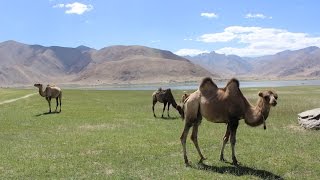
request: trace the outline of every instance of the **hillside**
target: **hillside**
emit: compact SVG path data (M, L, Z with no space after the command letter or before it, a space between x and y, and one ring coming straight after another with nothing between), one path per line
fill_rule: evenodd
M211 73L197 65L195 65L188 60L172 53L172 52L156 49L140 46L111 46L92 53L92 62L81 72L79 77L73 80L76 82L82 82L86 84L91 83L104 84L109 82L118 83L135 83L168 82L196 81L205 76L210 76L219 77Z
M13 41L7 41L0 44L0 86L7 86L31 85L36 82L46 83L56 83L88 85L120 83L145 83L168 82L179 82L197 80L204 76L217 76L181 57L167 51L140 46L114 46L108 47L98 50L83 46L75 48L62 47L56 46L46 47L39 45L28 45Z
M265 76L275 78L273 77L282 78L314 78L319 77L320 73L320 49L317 47L310 47L294 51L284 51L270 56L266 56L255 58L252 62L253 69L251 74L256 75Z
M185 57L196 63L203 67L212 72L217 72L220 76L227 77L233 77L235 76L244 78L265 79L293 79L306 78L311 79L319 77L320 73L320 49L314 46L298 50L292 51L287 50L273 55L251 58L241 57L233 55L229 55L219 54L214 52L201 54L193 57Z
M191 57L190 56L186 57L194 63L199 65L205 68L211 72L215 72L222 76L226 78L245 74L252 71L252 65L247 61L238 56L234 55L229 55L219 54L212 51L213 52L201 54L197 56Z

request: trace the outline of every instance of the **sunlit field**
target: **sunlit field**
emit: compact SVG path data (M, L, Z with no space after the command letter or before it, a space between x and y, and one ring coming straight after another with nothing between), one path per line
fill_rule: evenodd
M46 114L48 106L44 98L36 95L10 103L0 105L0 179L97 179L246 179L316 179L320 177L320 132L307 130L300 127L297 122L297 114L303 111L319 107L320 97L320 86L315 86L301 87L287 87L275 88L279 96L278 105L272 109L267 122L267 131L261 127L253 128L246 125L242 120L238 128L236 149L237 157L241 165L238 167L219 161L219 155L226 124L216 124L203 120L199 130L199 139L200 147L207 158L202 166L198 164L199 157L193 144L188 137L187 144L188 154L192 167L185 167L182 154L182 147L179 140L184 124L177 113L172 107L170 111L171 118L154 118L152 111L152 91L106 91L84 90L64 90L62 101L62 113ZM19 89L0 89L0 101L16 98L32 93L37 93L36 89L23 90ZM254 104L258 97L258 91L267 88L248 88L242 89L246 97ZM163 104L156 103L156 116L161 117ZM231 149L228 143L225 153L225 158L231 162ZM180 101L183 91L173 90L176 101ZM55 110L55 100L51 105Z

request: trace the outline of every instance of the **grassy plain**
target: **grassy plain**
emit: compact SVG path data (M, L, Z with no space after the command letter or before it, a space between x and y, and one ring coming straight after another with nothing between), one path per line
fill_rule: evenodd
M182 149L179 138L182 132L183 124L176 111L171 110L171 119L154 118L151 109L151 97L152 91L106 91L84 90L64 90L62 105L62 113L44 114L48 109L45 99L37 95L11 103L0 105L0 179L137 179L283 179L318 179L320 175L320 131L303 130L297 123L297 113L320 106L320 86L310 86L308 87L287 87L275 88L279 95L278 106L273 108L267 121L267 131L261 127L253 128L246 125L242 120L238 129L236 151L241 167L236 167L219 161L219 153L226 125L222 124L216 124L203 120L199 130L199 142L204 155L208 158L203 166L197 164L199 158L192 142L188 138L187 145L189 158L192 162L192 167L185 167L182 155ZM1 101L26 95L37 91L35 90L0 89L0 97ZM242 90L247 98L255 104L258 91L266 88L247 88ZM225 153L225 158L230 161L232 156L229 144ZM161 116L162 104L156 104L156 115ZM174 90L174 95L178 102L183 92Z

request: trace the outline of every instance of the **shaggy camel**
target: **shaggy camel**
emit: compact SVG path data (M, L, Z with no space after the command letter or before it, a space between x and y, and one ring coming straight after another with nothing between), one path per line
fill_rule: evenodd
M47 86L43 92L43 85L41 84L35 84L33 85L39 89L39 94L43 97L45 97L48 103L49 107L49 113L51 113L51 98L56 98L56 107L55 112L57 112L57 108L60 103L60 108L59 112L61 112L61 104L62 92L60 88L54 85L47 85ZM58 100L59 98L59 102L58 104Z
M264 129L266 129L265 121L268 117L271 106L276 106L278 95L274 92L269 90L263 92L259 92L259 98L256 106L252 106L243 95L239 88L239 81L236 79L231 79L227 84L225 88L218 88L211 78L207 77L202 80L198 90L191 94L183 104L185 125L180 139L182 144L184 160L187 167L189 163L186 150L186 141L190 127L193 127L191 138L195 146L200 157L199 163L206 159L202 154L199 147L197 137L198 131L198 127L200 124L203 117L212 122L217 123L227 123L227 129L223 138L223 142L220 154L220 160L225 162L224 153L225 146L229 139L230 136L232 155L232 163L237 166L238 162L235 153L236 133L239 122L240 119L244 119L245 123L253 127L264 124Z
M169 112L169 108L171 104L179 113L181 115L182 111L183 113L181 106L177 105L177 104L171 92L171 88L163 90L164 89L160 88L152 94L153 104L152 108L154 116L155 118L156 116L154 111L154 107L157 102L158 101L164 104L162 115L162 119L163 118L163 114L165 110L167 103L168 105L167 111L168 113L168 117L170 117Z

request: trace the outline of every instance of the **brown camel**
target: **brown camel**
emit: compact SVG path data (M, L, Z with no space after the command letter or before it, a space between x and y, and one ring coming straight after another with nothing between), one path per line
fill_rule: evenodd
M265 122L268 117L271 106L276 106L278 95L274 92L269 90L267 91L259 92L259 98L256 106L251 105L243 95L239 88L239 81L235 79L231 79L227 84L225 88L218 88L211 78L207 77L202 80L198 90L191 94L183 104L185 125L180 139L182 144L184 160L187 167L189 163L186 150L186 140L190 128L193 127L191 138L197 150L200 157L200 164L205 159L200 150L197 139L198 129L202 119L202 116L209 121L216 123L227 123L227 129L223 138L223 142L220 154L220 160L225 162L224 153L225 146L229 139L230 138L232 153L232 160L234 165L238 164L235 153L236 133L239 122L239 120L244 119L246 124L253 127L264 124L264 129L266 129Z
M177 105L177 104L171 92L171 88L163 90L164 89L160 88L152 94L153 104L152 108L154 116L155 118L156 116L154 111L154 107L157 102L158 101L164 104L162 115L162 119L163 118L163 114L165 110L167 103L168 105L167 111L168 113L168 117L170 117L169 112L169 108L171 104L179 113L180 115L183 112L181 106Z
M39 89L39 94L43 97L45 97L48 103L49 107L49 113L51 113L51 98L56 98L56 108L55 112L57 112L57 108L60 103L60 108L59 112L61 112L61 104L62 92L60 88L54 85L47 85L47 86L43 92L43 85L41 84L35 84L33 85ZM59 98L59 102L58 104L58 100Z

